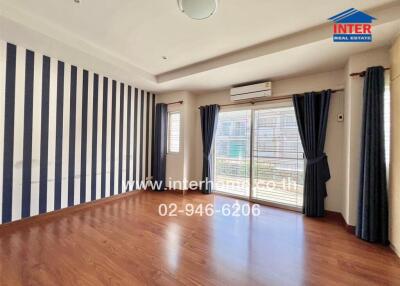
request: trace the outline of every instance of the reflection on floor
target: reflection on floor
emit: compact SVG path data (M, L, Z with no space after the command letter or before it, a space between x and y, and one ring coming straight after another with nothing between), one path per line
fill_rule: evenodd
M170 192L161 193L142 192L128 195L121 199L99 203L87 208L64 212L51 217L45 217L18 224L0 227L0 285L141 285L146 283L150 285L387 285L400 285L400 261L390 249L361 241L346 231L337 218L312 219L304 217L299 213L261 206L261 214L257 216L225 216L221 211L226 203L229 207L238 200L215 195L202 195L198 193L190 193L185 196ZM186 204L214 204L214 215L209 217L205 215L186 216L182 211L175 217L160 217L157 208L163 203L176 203L179 210L184 210ZM243 206L249 203L237 201Z

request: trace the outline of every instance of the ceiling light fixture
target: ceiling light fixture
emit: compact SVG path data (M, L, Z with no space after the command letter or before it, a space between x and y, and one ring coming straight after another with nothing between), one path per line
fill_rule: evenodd
M201 20L206 19L213 15L217 11L218 5L218 0L178 0L178 3L179 9L189 17L196 20Z

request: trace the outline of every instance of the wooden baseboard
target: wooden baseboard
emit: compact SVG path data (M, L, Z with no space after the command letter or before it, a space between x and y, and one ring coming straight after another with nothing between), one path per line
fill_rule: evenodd
M399 257L400 257L400 251L391 243L390 242L390 247L395 254Z
M355 234L356 231L356 227L351 225L346 224L346 229L349 233L354 234Z
M346 224L344 219L341 213L333 211L325 211L326 217L332 218L333 219L337 221L341 224L345 226Z
M356 233L356 227L352 225L348 225L345 220L341 213L330 211L326 211L327 215L335 217L339 220L341 221L341 223L344 227L347 232L352 234L355 235ZM400 257L400 250L396 248L393 244L389 242L390 243L389 246L394 253L399 257Z
M197 188L195 189L180 189L166 188L167 191L174 192L185 195L186 194L190 192L192 192L201 193L201 190Z
M108 203L113 201L122 199L142 192L145 190L138 190L132 191L126 193L118 194L111 196L112 197L103 198L73 206L41 214L6 223L0 225L0 233L5 230L9 231L10 229L30 224L44 221L54 217L68 215L66 214L71 214L76 212L96 205Z
M350 234L355 234L355 226L349 225L346 222L342 214L338 212L330 211L326 211L326 215L331 217L335 217L335 219L336 219L343 225L347 232L352 233Z

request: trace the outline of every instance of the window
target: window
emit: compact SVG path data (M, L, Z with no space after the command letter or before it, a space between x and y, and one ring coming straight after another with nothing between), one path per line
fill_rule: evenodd
M168 153L178 153L180 149L180 112L169 112L168 115L168 134L167 147Z

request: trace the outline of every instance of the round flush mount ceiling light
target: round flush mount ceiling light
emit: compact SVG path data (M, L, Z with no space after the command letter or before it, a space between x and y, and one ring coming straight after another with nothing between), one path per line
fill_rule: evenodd
M218 0L178 0L178 3L179 9L189 17L196 20L202 20L208 18L214 14L217 10L218 4Z

